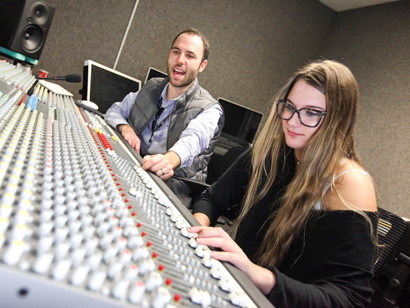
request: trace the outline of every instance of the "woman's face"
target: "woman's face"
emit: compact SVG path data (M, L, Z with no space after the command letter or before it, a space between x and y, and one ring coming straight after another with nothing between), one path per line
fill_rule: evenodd
M304 108L312 109L318 111L326 111L326 96L314 87L310 85L304 80L300 79L293 86L287 98L287 103L293 106L297 110ZM320 127L323 121L323 116L320 121L319 125L313 128L305 126L301 122L296 111L289 120L282 120L284 134L287 145L295 150L296 157L300 160L302 159L301 155L303 150L310 140Z

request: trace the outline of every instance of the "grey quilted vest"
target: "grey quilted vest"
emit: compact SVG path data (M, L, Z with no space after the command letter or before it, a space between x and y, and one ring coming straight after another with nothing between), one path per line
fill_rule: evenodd
M179 139L181 134L192 120L199 114L217 102L207 91L200 87L197 78L188 91L179 97L175 104L175 110L171 113L168 131L167 144L167 149L171 148ZM129 123L133 128L139 136L153 118L157 110L157 104L161 96L162 91L169 82L169 78L154 78L149 80L139 92L130 113L129 119ZM190 167L178 168L174 171L176 176L191 178L200 181L205 182L207 174L207 167L217 140L221 133L224 122L224 114L219 119L217 132L211 140L207 149L194 158L192 165Z

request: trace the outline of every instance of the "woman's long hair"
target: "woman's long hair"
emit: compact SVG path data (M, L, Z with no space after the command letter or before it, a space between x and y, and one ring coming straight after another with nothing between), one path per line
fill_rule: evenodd
M279 92L275 98L269 116L254 145L252 155L252 172L250 182L244 200L243 208L236 221L237 225L243 220L250 208L267 194L275 179L278 172L278 162L285 159L279 155L285 153L286 145L281 119L277 115L275 102L279 99L286 99L296 81L302 79L325 94L327 109L321 126L311 139L303 151L303 160L299 165L295 176L287 188L279 203L279 207L257 254L260 266L279 265L291 243L308 219L314 204L321 200L323 205L323 194L327 183L331 182L331 189L335 189L334 184L335 174L343 159L347 158L361 164L360 159L356 153L354 139L358 105L358 89L356 81L350 70L345 66L337 62L328 60L312 62L298 71ZM262 178L266 179L265 183L260 184ZM266 166L270 166L268 171Z

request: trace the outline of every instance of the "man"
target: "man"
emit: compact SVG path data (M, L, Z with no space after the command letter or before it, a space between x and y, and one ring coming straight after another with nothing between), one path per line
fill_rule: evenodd
M106 113L105 120L119 131L130 144L143 158L142 169L151 171L164 180L168 179L172 190L186 206L190 205L190 191L187 185L181 181L171 178L174 174L178 176L190 178L205 182L207 173L207 167L217 139L221 132L224 122L224 117L222 108L208 92L199 86L197 75L205 69L208 63L209 47L207 39L196 29L189 29L179 33L172 43L169 53L167 68L168 78L163 79L157 78L149 80L140 91L128 94L122 102L115 103Z

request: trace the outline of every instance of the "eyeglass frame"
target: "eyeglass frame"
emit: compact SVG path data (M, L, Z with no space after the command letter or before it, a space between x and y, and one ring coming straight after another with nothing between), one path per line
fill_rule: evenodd
M326 115L326 111L322 111L311 108L305 108L297 109L292 105L287 102L288 101L281 99L283 100L277 100L277 111L278 117L284 120L289 120L294 116L295 112L298 114L298 118L301 124L305 126L310 128L314 128L318 126L321 122L324 115ZM310 126L303 123L301 118L300 111L302 110L311 110L320 113L320 117L317 124L314 126ZM283 118L279 115L279 104L282 103L283 103L292 107L293 108L293 112L291 116L287 119Z

